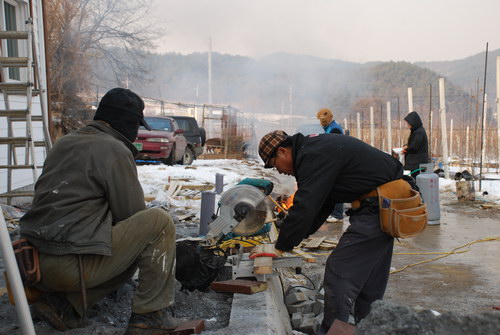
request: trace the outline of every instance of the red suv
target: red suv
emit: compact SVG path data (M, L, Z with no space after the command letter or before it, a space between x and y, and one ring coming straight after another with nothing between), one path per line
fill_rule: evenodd
M184 130L180 128L175 120L169 117L150 117L146 116L145 119L152 129L150 132L141 126L138 133L138 136L134 144L140 152L135 159L149 161L147 160L160 161L168 165L172 165L176 163L185 164L186 157L187 140L183 134Z

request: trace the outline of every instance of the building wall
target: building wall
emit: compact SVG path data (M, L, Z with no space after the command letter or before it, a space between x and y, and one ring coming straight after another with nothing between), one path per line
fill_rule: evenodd
M20 1L16 0L0 0L0 12L1 16L0 25L0 30L5 30L6 24L6 18L5 3L16 8L16 18L17 30L26 30L24 23L28 16L28 11L30 3L33 11L32 14L36 55L40 80L40 88L42 92L39 96L33 97L32 110L32 115L42 115L42 104L47 111L46 78L44 41L43 37L42 4L41 0ZM12 169L12 189L22 188L22 187L33 184L33 175L31 170L20 170ZM9 95L8 99L11 109L25 109L27 105L27 96ZM18 136L22 137L26 136L26 122L12 122L13 136ZM38 141L44 140L42 122L33 122L33 140ZM8 182L6 169L0 169L0 193L6 192ZM35 150L35 157L37 166L42 166L45 158L45 149L40 147ZM0 137L8 137L8 124L5 117L0 117ZM0 165L4 165L8 163L7 150L7 145L0 145ZM18 164L24 164L25 156L25 148L16 148L16 157L18 160ZM18 43L19 56L26 56L27 52L26 44L26 40L20 40ZM15 81L9 77L8 69L3 69L2 77L4 81ZM0 52L3 56L7 56L7 47L5 39L2 43ZM5 109L5 95L0 91L0 109ZM20 73L20 81L26 81L24 68ZM37 169L37 175L41 174L41 169ZM47 115L44 115L47 123Z

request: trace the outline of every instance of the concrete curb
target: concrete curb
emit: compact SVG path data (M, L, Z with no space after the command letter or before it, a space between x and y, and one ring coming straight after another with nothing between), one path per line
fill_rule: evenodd
M267 280L267 290L252 295L234 294L233 299L230 319L228 327L218 330L201 332L202 334L209 335L231 335L238 334L253 335L278 334L283 335L292 334L291 326L287 310L284 304L282 283L278 277L274 277Z

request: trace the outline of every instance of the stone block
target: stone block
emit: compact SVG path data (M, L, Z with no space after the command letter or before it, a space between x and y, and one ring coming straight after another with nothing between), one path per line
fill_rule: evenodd
M302 317L303 319L302 313L298 312L299 313L294 313L292 316L291 321L293 329L298 329L302 322Z
M312 313L313 305L314 307L314 302L309 300L296 304L291 304L286 306L289 314L292 315L299 312L303 314Z
M285 301L286 306L295 304L303 302L307 300L307 299L304 293L302 292L293 292L295 293L291 293L286 296Z
M304 318L301 325L300 324L299 330L307 334L314 334L316 333L318 329L318 325L316 321L316 318L312 317L313 318Z
M323 312L324 308L324 301L320 299L317 299L314 304L313 307L313 313L316 315L314 316L318 315Z
M324 300L324 295L325 293L324 288L320 288L322 289L316 294L316 299L320 299Z

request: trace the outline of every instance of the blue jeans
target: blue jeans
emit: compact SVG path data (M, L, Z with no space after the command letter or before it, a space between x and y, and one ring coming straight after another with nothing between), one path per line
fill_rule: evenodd
M335 219L343 219L344 214L343 213L343 203L336 203L334 209L331 214Z

